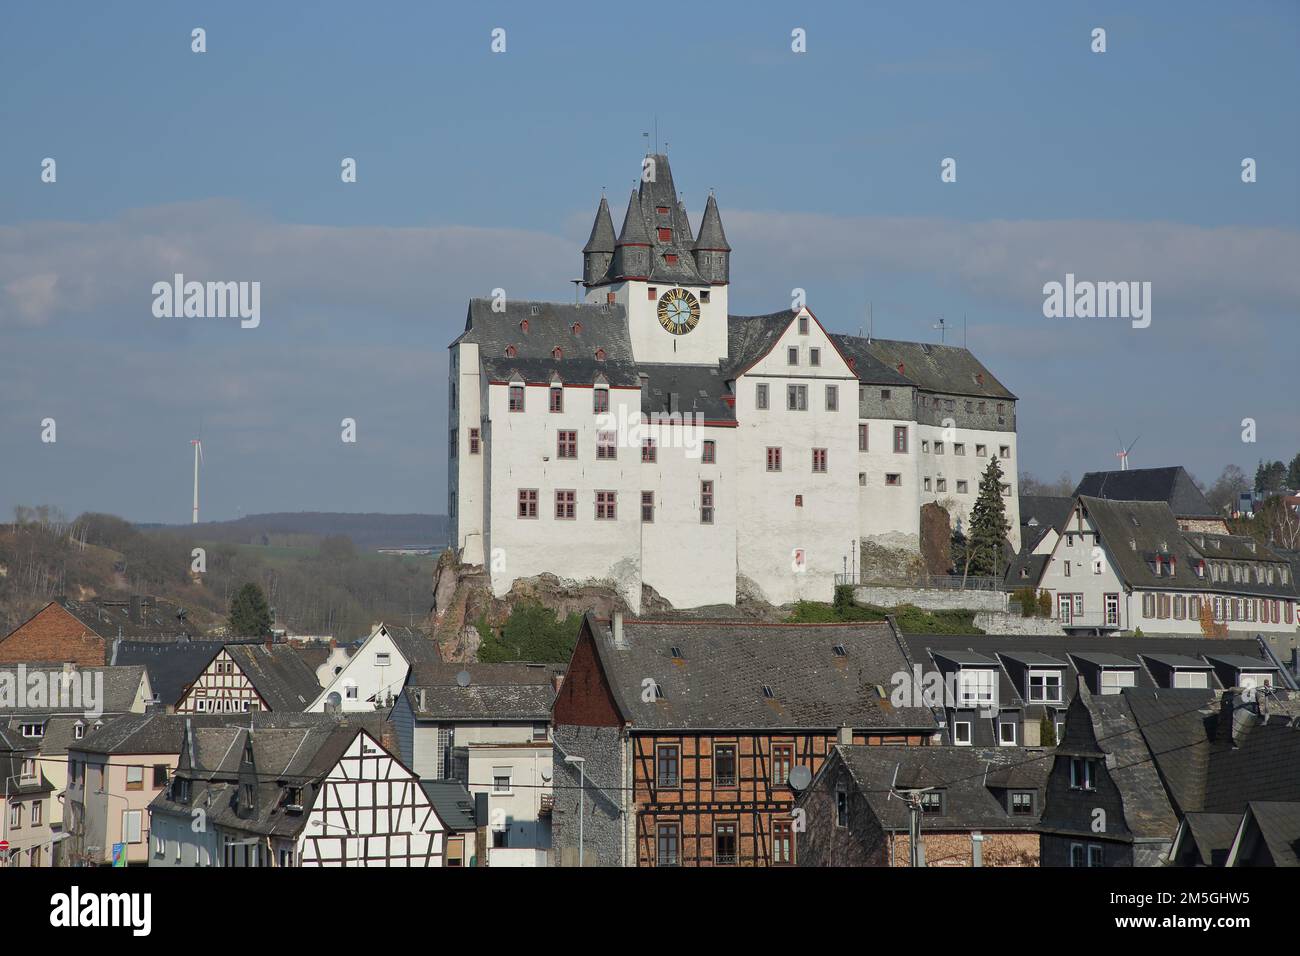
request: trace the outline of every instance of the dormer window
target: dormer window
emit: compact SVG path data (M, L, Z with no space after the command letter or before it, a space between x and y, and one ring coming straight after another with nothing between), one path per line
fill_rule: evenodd
M931 790L920 794L922 812L926 814L942 815L944 808L943 792Z
M993 703L995 699L996 673L993 669L980 669L964 668L958 672L957 693L957 706L962 707L980 706Z
M606 351L602 348L598 348L595 353L595 360L599 362L605 361L606 357Z
M581 323L575 322L571 328L572 333L575 335L579 335L582 331L582 327Z
M513 345L508 345L505 351L506 358L515 358L517 354L517 348Z
M665 258L665 262L669 265L677 265L679 256L675 254L666 254L664 258Z
M672 238L672 232L670 228L666 228L660 227L658 230L658 237L660 242L671 242Z
M1198 578L1205 578L1205 562L1201 560L1196 562L1195 567Z
M522 319L519 324L520 331L526 334L529 330L529 323L528 319Z
M1062 691L1062 676L1060 671L1055 669L1029 670L1028 675L1027 699L1034 703L1059 703L1063 702Z
M555 360L560 360L563 355L562 349L558 346L552 349L552 358Z

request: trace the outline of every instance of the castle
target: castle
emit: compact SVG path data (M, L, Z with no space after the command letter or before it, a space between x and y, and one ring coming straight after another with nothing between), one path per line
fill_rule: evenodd
M493 298L471 300L464 331L450 346L448 511L454 547L463 563L485 566L496 594L506 594L514 581L548 572L568 581L613 584L637 613L647 586L678 609L735 603L741 593L775 604L832 598L835 575L856 566L861 542L917 551L920 507L930 501L945 505L955 521L966 521L989 458L1000 458L1013 545L1018 548L1015 397L965 348L834 334L803 304L764 315L729 315L730 248L714 196L709 196L697 232L693 232L665 155L648 155L617 235L604 197L583 252L584 303L574 305Z

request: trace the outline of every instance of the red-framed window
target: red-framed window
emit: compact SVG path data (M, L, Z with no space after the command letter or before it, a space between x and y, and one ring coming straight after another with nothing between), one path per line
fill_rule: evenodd
M557 459L574 459L578 458L577 443L577 432L573 430L559 430L557 434Z
M534 489L520 489L518 493L518 518L533 519L538 518L538 491Z
M616 491L597 491L595 495L595 516L597 520L616 520Z
M525 409L525 386L519 385L511 385L509 388L509 412L523 412Z
M556 490L555 495L555 517L559 520L572 520L576 518L576 492L572 490Z

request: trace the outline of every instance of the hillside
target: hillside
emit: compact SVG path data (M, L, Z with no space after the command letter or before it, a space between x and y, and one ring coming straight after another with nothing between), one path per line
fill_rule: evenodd
M363 551L372 551L383 548L430 548L438 552L445 545L448 526L446 517L441 515L364 513L299 512L255 514L228 521L178 525L138 524L140 530L180 532L202 540L235 544L286 547L312 547L325 537L344 536L351 539L356 548Z

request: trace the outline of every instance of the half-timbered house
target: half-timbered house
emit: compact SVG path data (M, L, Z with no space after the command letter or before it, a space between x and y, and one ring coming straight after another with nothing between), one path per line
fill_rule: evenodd
M187 727L176 772L168 787L150 804L153 818L151 866L295 867L423 867L443 865L447 829L415 774L380 744L379 716L292 715L279 721L273 714L246 727Z
M928 746L941 731L936 715L925 707L893 706L889 689L908 664L889 623L793 625L701 620L599 620L588 613L553 709L556 795L552 832L559 864L666 866L794 865L797 818L792 812L798 786L806 786L836 744Z
M257 644L228 644L220 647L195 680L183 692L175 708L179 713L245 713L258 711L299 712L306 710L319 695L322 689L313 670L295 647L286 643L261 643Z

